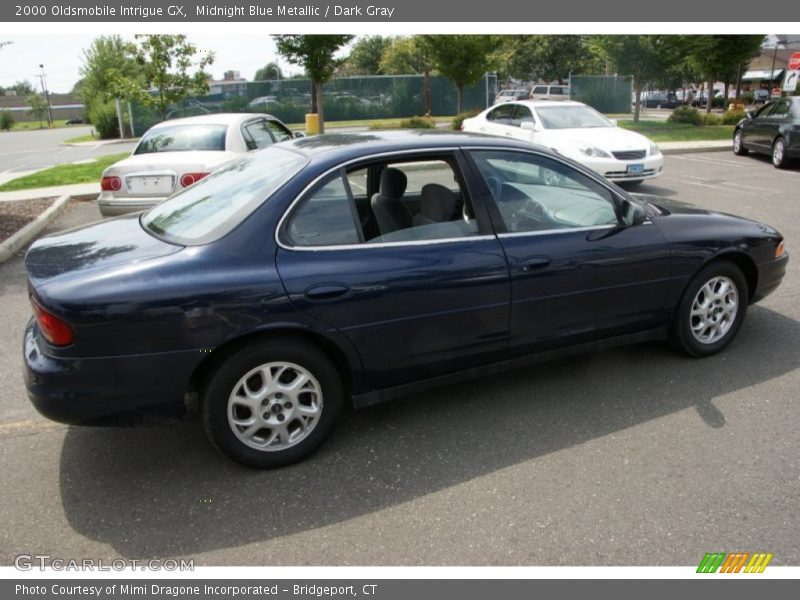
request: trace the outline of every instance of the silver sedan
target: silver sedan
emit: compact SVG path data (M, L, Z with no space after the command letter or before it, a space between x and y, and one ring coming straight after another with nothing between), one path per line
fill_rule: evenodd
M164 200L173 193L198 181L222 165L245 153L302 135L291 131L279 120L271 115L252 113L221 113L171 120L157 124L147 131L130 156L108 167L102 175L98 205L102 216L112 216L144 210Z

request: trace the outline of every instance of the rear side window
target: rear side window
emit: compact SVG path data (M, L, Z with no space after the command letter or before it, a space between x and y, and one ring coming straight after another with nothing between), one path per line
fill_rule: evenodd
M337 173L320 184L314 192L302 201L299 207L292 215L287 228L289 240L297 246L332 246L357 244L361 241L359 231L355 218L355 212L346 186L341 174Z
M164 152L191 151L203 150L208 151L225 151L225 140L228 127L224 125L212 125L200 124L198 125L180 125L160 127L151 130L146 133L135 150L134 154L144 154Z
M532 93L539 94L547 94L547 86L536 86L535 88L534 86Z
M495 109L487 114L486 120L501 124L508 124L512 117L515 105L507 103Z
M248 150L252 150L264 148L272 144L273 140L263 120L259 120L244 124L242 130L246 145Z

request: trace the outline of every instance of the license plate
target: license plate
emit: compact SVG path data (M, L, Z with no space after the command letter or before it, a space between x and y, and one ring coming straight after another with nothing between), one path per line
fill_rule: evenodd
M161 175L159 176L144 176L128 177L126 181L129 192L133 194L151 195L162 194L168 194L172 192L174 185L174 178L169 175Z
M627 167L627 173L630 174L639 174L643 173L644 169L644 165L642 164L629 164Z

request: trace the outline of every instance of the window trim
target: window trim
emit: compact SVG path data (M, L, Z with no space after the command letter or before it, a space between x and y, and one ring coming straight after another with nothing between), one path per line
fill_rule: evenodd
M350 165L366 164L385 158L409 155L432 155L451 154L455 157L464 180L465 190L470 196L476 216L476 222L479 208L475 205L475 195L471 193L468 181L472 175L472 166L468 161L469 174L459 158L459 154L463 155L464 148L454 147L443 147L439 148L421 148L384 152L351 159L328 169L316 177L303 189L284 211L274 231L274 239L279 248L289 251L305 252L372 249L394 247L421 246L439 244L461 243L497 239L495 232L465 237L424 240L405 240L401 241L319 246L296 246L285 236L286 226L297 206L319 182L335 171L346 171ZM353 198L346 175L344 179L351 202ZM492 216L488 215L490 228L492 224ZM482 192L479 201L484 204ZM360 220L355 220L360 229ZM359 236L363 236L362 230Z

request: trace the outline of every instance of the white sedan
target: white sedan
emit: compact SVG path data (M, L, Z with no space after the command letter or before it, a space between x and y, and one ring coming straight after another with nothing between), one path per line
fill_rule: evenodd
M634 183L660 175L663 168L663 156L656 144L643 135L623 129L584 103L570 101L555 103L547 101L515 101L492 107L472 118L464 120L462 130L467 131L509 137L545 146L588 167L612 181Z
M252 113L212 114L165 121L154 126L146 132L130 156L108 167L102 174L98 205L102 216L113 216L146 209L162 201L176 191L193 184L217 168L244 153L301 135L292 133L280 120L269 115Z

